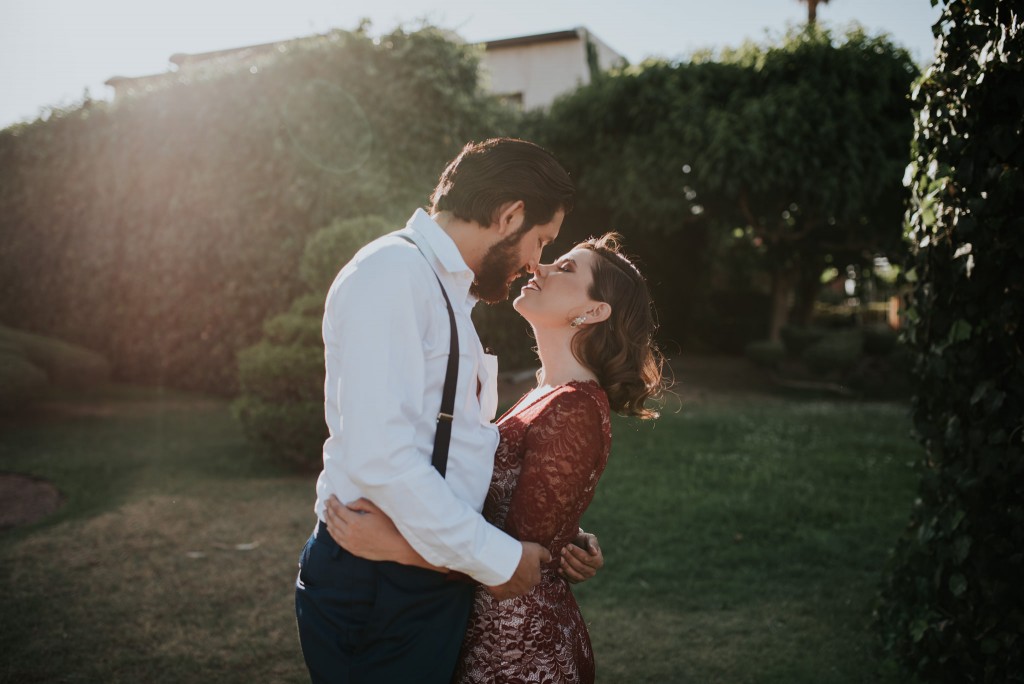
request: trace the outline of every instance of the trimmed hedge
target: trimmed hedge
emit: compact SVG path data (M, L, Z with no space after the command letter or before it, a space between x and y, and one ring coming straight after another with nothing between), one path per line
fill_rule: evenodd
M772 340L764 340L748 344L745 349L745 356L755 364L761 367L768 368L775 368L779 363L783 361L786 355L786 351L781 342L777 342Z
M100 355L81 347L58 340L0 326L0 410L9 410L22 407L39 397L51 386L79 389L104 383L110 379L110 364Z
M23 407L28 403L42 395L48 384L46 372L34 365L19 353L6 349L0 349L0 411L6 411Z
M66 342L0 326L0 343L5 349L19 353L28 361L45 372L49 382L55 385L74 388L93 386L105 382L110 379L111 369L109 362L99 354Z
M466 141L511 132L516 116L478 88L476 48L452 43L438 30L426 29L410 33L399 31L375 39L362 32L338 31L281 46L268 54L218 61L206 69L172 72L151 89L109 105L92 102L0 133L0 321L97 349L114 361L117 378L231 394L237 388L236 352L258 340L266 317L282 310L305 289L298 267L308 236L333 220L380 213L397 227L426 200L442 169Z
M264 336L260 343L238 352L238 365L242 394L233 406L249 438L269 445L276 454L302 468L313 470L321 464L321 446L327 435L323 411L323 393L325 377L322 326L325 295L338 270L364 245L380 235L400 227L377 216L333 222L312 236L307 243L299 270L308 286L317 291L297 297L288 312L269 318L263 326ZM495 306L480 304L474 309L473 317L485 347L498 354L502 368L521 368L537 363L525 322L507 302Z
M337 274L345 264L362 246L367 244L377 237L400 228L402 224L390 222L378 216L367 216L344 220L336 220L310 237L306 244L299 270L302 280L313 293L326 293Z
M819 374L840 373L853 367L860 359L864 350L864 333L859 329L852 329L839 332L828 333L806 348L801 355L802 361L814 372Z
M334 221L316 233L308 240L298 269L308 287L317 291L297 297L287 312L270 318L263 324L264 338L257 344L240 351L238 355L238 371L242 391L233 408L249 438L266 444L280 457L304 469L313 470L321 464L322 445L327 436L323 407L325 374L322 323L326 293L337 272L364 244L397 227L377 215L362 218Z

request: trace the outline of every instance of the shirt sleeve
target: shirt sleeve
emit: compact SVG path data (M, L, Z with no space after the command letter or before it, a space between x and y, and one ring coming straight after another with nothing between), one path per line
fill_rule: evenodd
M521 472L510 502L505 528L508 533L523 541L532 541L547 547L556 560L561 547L576 536L580 518L592 499L596 484L607 461L608 445L603 411L597 402L583 392L573 391L558 395L532 423L527 434Z
M328 364L334 363L333 384L325 387L326 401L335 402L340 420L337 438L342 441L344 458L325 456L324 468L329 477L332 470L340 470L364 495L389 515L408 542L430 563L460 571L487 585L501 584L510 578L519 563L522 548L519 542L489 524L466 502L458 498L430 463L430 454L415 445L416 423L424 420L426 358L423 344L434 305L425 287L439 287L428 267L413 262L402 264L361 263L332 286L325 312L324 335Z

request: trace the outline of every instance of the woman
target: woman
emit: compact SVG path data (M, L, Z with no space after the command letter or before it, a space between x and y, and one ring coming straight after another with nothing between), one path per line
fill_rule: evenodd
M497 421L501 437L484 512L486 519L518 539L538 542L554 554L577 537L580 519L590 502L610 451L610 410L646 419L658 415L643 405L661 386L662 359L652 340L655 324L647 286L637 268L619 251L617 234L609 234L582 243L550 265L541 265L512 305L532 326L541 363L537 387L523 397ZM593 682L594 660L585 624L557 560L542 569L542 581L526 596L499 601L483 588L478 588L455 679L459 682L526 681ZM386 516L368 502L361 501L348 510L334 499L328 506L327 522L334 541L356 555L432 568L404 540Z

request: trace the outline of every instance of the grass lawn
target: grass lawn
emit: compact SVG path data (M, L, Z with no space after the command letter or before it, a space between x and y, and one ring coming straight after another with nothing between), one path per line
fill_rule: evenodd
M723 395L694 402L652 424L616 421L611 462L583 525L599 534L608 564L600 576L576 590L591 630L601 682L845 683L891 681L876 653L869 625L874 594L887 553L906 521L915 486L907 409L898 404ZM61 511L40 523L0 534L0 682L306 682L294 625L292 589L298 553L313 524L313 476L297 476L276 465L266 452L245 442L225 403L186 395L121 389L38 412L25 421L0 424L0 471L29 473L53 480L67 498Z

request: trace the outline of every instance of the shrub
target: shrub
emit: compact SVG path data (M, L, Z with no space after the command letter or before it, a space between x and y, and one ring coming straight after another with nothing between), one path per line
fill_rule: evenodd
M862 356L863 348L863 333L859 330L832 332L825 335L817 342L808 347L803 353L801 358L811 371L820 374L826 374L845 371L853 367Z
M907 276L914 286L908 318L907 342L915 353L913 416L915 432L923 447L918 467L922 478L906 530L899 540L882 588L877 623L885 646L922 682L1024 682L1024 422L1024 364L1021 356L1024 313L1024 224L1019 206L1024 193L1024 30L1019 2L946 0L934 32L939 40L936 60L916 85L913 98L920 110L907 174L912 193L908 219L912 251Z
M323 410L323 400L284 402L262 400L251 395L240 398L233 405L234 412L242 424L248 439L267 445L278 457L304 471L314 472L322 466L322 446L328 435Z
M786 351L781 342L769 340L764 340L748 344L745 349L745 356L759 366L767 368L774 368L786 357Z
M323 411L324 361L322 322L325 295L338 270L364 245L378 236L398 227L377 216L333 222L313 235L307 243L300 268L303 279L315 292L298 296L287 312L268 319L263 326L264 336L260 342L238 353L238 371L242 391L234 409L251 439L265 443L286 460L311 469L321 463L321 446L326 434ZM475 307L473 317L485 347L499 354L502 369L533 366L537 363L525 322L507 302L493 307L481 304Z
M707 310L701 318L698 335L703 343L709 348L719 353L742 353L748 344L763 338L769 322L770 298L765 294L753 291L719 291L713 293L709 298ZM661 307L671 306L669 302L659 302Z
M299 272L305 285L314 293L326 292L341 268L360 248L380 236L401 227L378 216L366 216L356 218L335 220L311 236L306 243Z
M239 353L239 374L243 395L252 395L268 401L286 402L316 399L323 401L324 362L322 350L310 345L279 345L264 341Z
M241 395L234 405L235 412L250 439L267 444L280 457L305 469L314 469L322 462L321 447L327 435L323 407L325 373L322 325L325 298L329 285L340 269L365 243L396 227L377 215L333 222L309 237L299 269L308 287L315 291L296 297L287 312L268 319L263 326L264 338L255 345L239 351L237 358Z
M285 313L267 320L264 325L264 333L266 341L280 345L300 345L304 347L314 347L322 342L322 318L319 316Z
M877 356L885 356L893 352L897 345L899 336L897 332L885 324L874 324L863 327L864 335L864 350L866 354Z
M96 353L75 345L47 337L0 326L0 342L7 351L16 351L34 366L44 371L51 384L64 387L81 388L95 385L108 381L110 376L110 365L103 357Z
M821 340L826 335L827 331L821 328L812 326L803 326L787 325L782 327L780 334L787 353L792 356L799 357L808 348Z
M402 221L429 193L445 163L469 140L508 132L514 116L479 88L476 50L453 42L438 30L427 28L413 32L395 31L376 40L363 32L338 31L280 45L266 54L226 58L199 72L183 69L160 77L154 87L109 104L91 102L0 133L0 320L97 349L113 361L119 378L230 394L237 390L236 353L260 339L263 322L306 290L297 269L307 237L335 219L402 210Z
M13 351L8 348L0 348L0 411L6 411L22 407L27 403L41 395L46 389L48 382L46 373L26 359L20 352Z
M863 397L872 399L905 400L911 396L911 382L910 369L912 364L898 349L885 356L863 355L844 376L842 382Z

